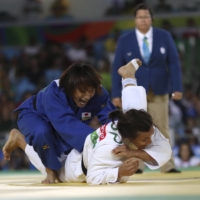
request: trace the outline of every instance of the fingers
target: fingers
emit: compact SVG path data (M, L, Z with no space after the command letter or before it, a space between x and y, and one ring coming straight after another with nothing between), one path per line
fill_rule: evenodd
M139 164L139 160L135 158L130 158L125 161L126 163L131 165L132 164Z
M130 176L134 174L137 170L139 166L139 160L135 158L132 158L128 159L125 161L123 163L119 168L119 172L118 173L122 176Z
M127 159L129 160L125 161L127 165L126 167L127 171L127 172L129 176L134 174L137 170L139 166L139 161L137 159L133 158L130 158L132 159Z
M6 153L3 153L4 157L4 160L8 160L9 162L10 158L10 154Z
M112 150L113 153L118 153L125 150L127 148L123 145L119 146Z
M130 169L140 166L139 165L139 161L137 159L131 158L125 161L127 166L126 165L127 169L131 170Z
M115 156L122 157L127 156L127 150L125 146L120 146L112 150L112 152Z
M180 92L174 92L173 94L172 92L172 97L170 97L174 100L180 100L182 97L182 93Z
M124 145L122 145L118 147L114 149L113 149L112 153L116 156L120 157L124 157L129 158L133 157L133 150L131 150L127 147Z
M117 151L113 152L114 155L119 157L127 155L126 154L126 152L120 151Z
M114 154L114 155L121 158L126 157L127 157L125 152L118 152L120 153Z
M134 168L131 169L133 170L130 170L130 175L128 176L132 176L134 174L136 174L134 173L138 170L138 166Z
M121 145L117 147L112 150L118 150L125 149L127 147L125 145Z
M126 160L125 163L129 164L133 162L133 158L130 158Z

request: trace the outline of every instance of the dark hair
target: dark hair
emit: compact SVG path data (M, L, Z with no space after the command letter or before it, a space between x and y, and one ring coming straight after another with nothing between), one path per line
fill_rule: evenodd
M134 13L134 17L136 17L138 9L139 10L148 10L151 16L152 22L153 20L153 12L150 7L145 4L141 3L143 4L139 4L134 8L134 12L132 13Z
M137 138L139 134L138 132L148 132L154 124L152 118L150 114L143 110L140 110L132 109L124 113L120 110L118 110L114 111L109 114L109 119L111 119L114 124L114 119L118 119L117 128L119 132L123 139L127 138L128 139L133 139Z
M87 64L81 63L77 63L73 64L63 72L59 81L59 88L63 88L65 93L71 97L73 97L75 90L77 89L82 92L83 92L89 88L90 87L94 88L97 94L102 94L101 80L102 78L101 77L95 69Z
M190 158L194 156L194 152L193 152L191 147L189 143L185 142L182 142L179 147L178 157L181 158L181 149L182 145L186 145L188 148L189 152L189 156Z

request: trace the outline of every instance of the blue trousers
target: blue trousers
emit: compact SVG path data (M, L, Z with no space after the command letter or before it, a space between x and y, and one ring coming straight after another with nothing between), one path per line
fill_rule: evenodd
M46 168L49 168L53 170L57 170L61 168L62 166L58 158L61 154L62 153L66 151L70 151L71 147L63 140L59 134L55 131L50 122L49 122L44 118L36 112L33 110L27 110L25 109L19 113L18 120L18 125L19 129L21 132L25 137L26 143L33 147L34 149L38 154L42 162Z

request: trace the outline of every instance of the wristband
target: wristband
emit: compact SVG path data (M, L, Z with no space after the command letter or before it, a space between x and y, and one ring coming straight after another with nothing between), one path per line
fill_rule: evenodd
M127 79L122 79L122 87L123 89L126 85L131 84L136 85L137 87L137 83L136 79L130 78L125 78Z

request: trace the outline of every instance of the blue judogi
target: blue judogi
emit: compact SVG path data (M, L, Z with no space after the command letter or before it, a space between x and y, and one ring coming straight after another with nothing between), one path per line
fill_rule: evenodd
M53 170L57 170L62 166L58 158L62 152L70 152L71 149L75 149L80 152L82 151L85 140L88 134L92 133L95 130L87 125L96 115L102 124L106 123L108 115L110 112L116 109L111 102L107 91L102 87L103 94L101 95L95 94L93 98L92 97L84 108L78 108L75 104L72 98L66 95L59 87L59 80L55 80L42 90L35 96L31 97L20 105L14 112L19 111L18 124L19 129L25 137L26 142L30 145L32 145L34 149L38 154L45 166Z

